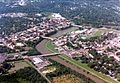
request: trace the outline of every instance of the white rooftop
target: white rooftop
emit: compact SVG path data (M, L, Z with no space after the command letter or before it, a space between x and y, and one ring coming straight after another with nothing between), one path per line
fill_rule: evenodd
M34 64L37 64L42 62L44 61L39 58L33 58L34 62Z
M58 13L53 13L51 16L54 18L57 18L66 19L63 17Z

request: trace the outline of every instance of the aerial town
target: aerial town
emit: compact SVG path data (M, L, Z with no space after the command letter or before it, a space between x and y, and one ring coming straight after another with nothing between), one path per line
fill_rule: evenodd
M51 35L55 33L60 30L64 29L69 28L72 26L72 23L68 20L63 17L59 14L53 13L53 14L49 16L51 17L42 18L44 19L43 22L36 25L32 25L35 27L31 28L30 28L24 31L18 32L14 34L8 35L10 36L0 37L0 46L6 47L10 49L15 50L14 52L10 54L2 53L0 55L0 65L1 63L0 68L1 66L0 70L0 74L2 74L4 72L2 67L3 67L2 63L4 63L6 61L11 61L15 60L24 59L31 61L39 70L51 64L48 60L44 59L43 57L39 55L27 56L21 56L21 54L20 53L25 53L29 50L24 50L21 52L19 48L17 49L16 47L23 47L25 48L27 46L25 42L28 41L34 42L33 41L41 39L43 37ZM16 53L17 51L18 53Z
M95 69L96 70L102 72L102 70L105 71L104 73L114 78L119 74L119 67L114 66L115 65L119 66L120 58L120 43L119 45L120 40L119 35L120 37L120 33L113 30L114 31L105 31L106 29L104 28L100 30L88 27L88 28L80 30L73 31L69 33L62 36L58 37L54 40L55 48L59 53L62 53L66 55L71 58L76 59L76 60L83 59L83 63L87 63L90 65L90 67ZM112 62L108 60L108 62L107 63L102 61L101 60L106 57L106 58L109 57L112 61ZM116 68L111 68L109 67L114 67L113 66ZM96 60L94 59L99 58ZM103 69L100 68L101 66ZM93 63L91 64L89 64L89 63ZM103 57L102 59L100 58ZM84 60L83 58L84 56ZM118 67L118 71L117 69ZM101 69L101 71L99 70ZM97 63L99 64L96 64Z
M0 56L0 75L4 74L5 71L4 70L6 64L2 64L7 61L12 61L23 60L23 62L26 61L30 64L35 66L34 68L39 72L40 70L40 72L44 70L44 68L52 64L48 59L43 57L50 55L54 56L56 56L60 54L63 54L59 56L66 55L72 62L72 60L79 61L84 64L87 64L88 66L96 71L99 71L96 73L102 73L110 79L114 79L115 82L118 83L118 79L120 75L120 63L119 65L120 59L120 43L119 45L120 39L120 33L114 30L108 30L105 28L97 29L90 26L84 26L76 25L70 21L60 15L61 14L54 13L47 17L45 17L43 18L43 22L39 23L36 25L32 25L33 27L26 30L15 33L13 33L9 35L4 37L0 37L0 46L6 47L12 50L14 50L14 52L10 53L1 53ZM50 44L55 46L52 48L51 46L50 48L54 49L52 52L53 54L50 54L49 53L45 55L40 54L36 54L31 56L29 56L29 53L26 53L32 48L28 46L26 42L33 42L41 39L48 39L43 43L47 44L48 41L53 42ZM69 32L61 33L63 35L58 36L54 38L50 37L52 35L58 33L63 30L63 31L70 28L70 30L72 26L75 29ZM14 68L14 62L10 64L10 66L6 69L8 70L11 68L15 69ZM90 73L90 71L86 70L85 69L83 74L86 73ZM98 78L99 79L94 81L96 82L101 81L101 78ZM89 78L93 80L92 74L89 75L92 75L87 78ZM22 47L27 49L23 49L21 50ZM105 61L104 60L108 59L107 62ZM102 78L102 82L103 80L105 78ZM31 49L35 49L34 47ZM55 52L53 53L53 52L55 49ZM42 49L44 48L39 47ZM87 76L86 74L84 75ZM111 81L106 81L109 82Z
M120 83L120 0L0 0L0 83Z
M119 36L120 36L119 32L112 31L108 32L104 32L104 31L100 33L100 36L101 36L97 41L91 40L89 42L90 37L95 36L94 34L97 33L99 34L97 31L97 29L91 28L88 29L80 30L73 31L68 34L62 36L57 38L54 40L54 44L58 47L55 48L60 52L66 53L69 57L73 58L74 57L79 57L79 55L89 55L88 50L91 49L96 49L97 52L103 54L103 53L109 56L113 56L117 61L120 61L120 57L119 53L120 47L120 43L119 45L120 40ZM77 49L70 48L71 45L72 48L72 46ZM111 49L111 51L108 51L108 49ZM93 57L91 54L90 57Z
M71 27L72 25L72 23L68 20L64 18L59 14L52 14L51 17L47 18L42 18L44 19L43 22L36 25L32 25L35 27L26 30L24 31L19 32L14 34L12 34L3 38L0 38L0 44L1 46L5 46L9 48L14 49L16 45L17 46L23 46L26 44L22 43L24 41L32 41L36 40L40 38L40 36L46 36L53 33L58 32L56 31ZM21 40L22 42L20 42Z

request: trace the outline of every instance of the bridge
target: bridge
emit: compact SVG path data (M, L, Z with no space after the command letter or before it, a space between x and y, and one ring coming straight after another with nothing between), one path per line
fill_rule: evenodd
M44 36L40 36L45 39L52 40L53 42L54 38Z
M60 53L49 53L51 54L46 54L40 55L38 56L46 57L58 55L60 55Z

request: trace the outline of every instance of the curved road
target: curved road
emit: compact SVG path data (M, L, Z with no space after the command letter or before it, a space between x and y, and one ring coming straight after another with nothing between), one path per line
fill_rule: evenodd
M51 59L61 64L62 64L67 67L79 73L84 75L89 78L93 80L97 83L105 83L103 80L96 77L90 74L89 74L82 69L79 68L74 65L73 65L68 62L64 60L63 60L57 56L50 56L52 57L48 57ZM43 54L47 54L51 53L45 46L45 44L49 41L45 39L39 43L36 47L36 48L39 52ZM69 28L65 30L60 31L50 37L56 38L54 37L58 37L66 33L68 33L72 31L78 29L73 27L71 28Z

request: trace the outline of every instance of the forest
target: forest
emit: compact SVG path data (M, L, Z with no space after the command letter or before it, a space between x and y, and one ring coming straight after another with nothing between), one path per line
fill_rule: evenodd
M26 68L18 70L18 71L15 72L17 73L14 73L6 75L0 75L0 83L48 83L35 69L31 67L26 67Z

